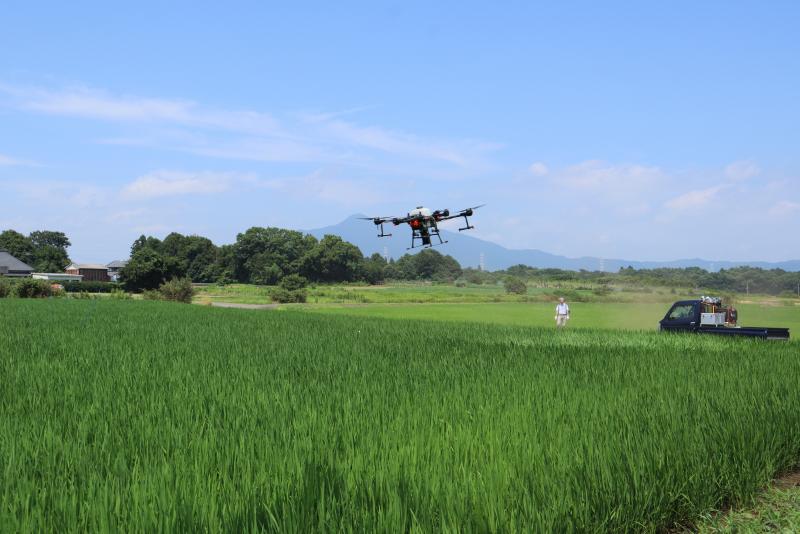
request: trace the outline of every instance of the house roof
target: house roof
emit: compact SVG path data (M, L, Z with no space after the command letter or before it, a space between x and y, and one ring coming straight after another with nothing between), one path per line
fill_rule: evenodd
M8 267L8 271L33 271L32 267L14 257L7 251L3 249L0 249L0 266Z
M116 260L106 265L108 266L105 267L112 268L121 268L126 266L128 262L128 260Z
M107 267L105 265L97 264L79 264L73 263L68 266L65 270L79 269L100 270L107 270Z

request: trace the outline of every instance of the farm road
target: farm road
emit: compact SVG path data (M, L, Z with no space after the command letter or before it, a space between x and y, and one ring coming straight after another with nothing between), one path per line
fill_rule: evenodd
M275 309L279 306L276 304L242 304L238 303L216 302L212 302L211 305L212 307L244 309L261 310Z

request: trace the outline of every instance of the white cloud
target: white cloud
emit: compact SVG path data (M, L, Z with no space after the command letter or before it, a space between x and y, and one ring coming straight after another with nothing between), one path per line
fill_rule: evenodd
M577 190L592 191L599 191L608 193L638 191L649 188L661 180L664 176L663 172L657 167L629 164L622 164L614 165L598 160L590 160L566 168L562 171L554 175L556 182Z
M719 192L726 188L723 184L705 189L690 191L669 200L664 204L667 208L675 210L682 210L704 206L714 199Z
M137 209L124 210L111 213L107 218L107 222L126 222L140 218L146 214L146 210L143 208L135 208Z
M423 139L401 132L397 132L374 126L365 127L341 120L316 121L320 128L320 133L331 140L393 154L410 156L425 159L445 161L459 166L465 166L470 158L462 150L444 143Z
M33 200L40 205L51 205L66 206L70 209L96 207L104 205L108 197L108 191L104 188L73 181L30 181L23 181L12 182L8 184L24 198Z
M37 164L33 162L17 159L6 155L0 154L0 166L37 166Z
M257 181L257 185L263 188L288 194L307 200L319 200L343 206L360 208L387 200L386 196L375 190L374 184L367 183L360 181L327 176L320 170L305 176L290 178L263 180Z
M253 176L234 173L212 172L190 172L159 170L139 177L123 189L123 196L130 198L141 198L196 194L213 194L227 191L235 180L251 178Z
M736 182L741 182L758 175L761 171L759 167L752 161L748 160L740 160L732 163L726 166L724 172L725 176L730 180Z
M547 175L549 171L547 166L541 162L535 162L528 167L528 171L534 176L540 177Z
M263 161L318 161L366 160L370 151L420 160L441 162L463 168L480 164L484 154L497 149L497 145L461 140L436 140L378 126L364 126L343 120L342 116L359 111L360 107L338 113L307 115L285 115L281 121L271 114L248 110L226 110L210 109L190 100L152 98L128 95L119 95L84 87L59 89L25 88L0 84L0 92L11 95L18 108L44 113L123 123L144 123L190 131L199 138L192 139L186 136L171 143L162 143L163 132L149 132L145 135L126 135L107 138L103 143L142 146L152 146L216 157Z
M86 88L72 88L59 91L52 91L40 89L23 89L1 86L0 89L12 94L21 100L20 107L45 113L114 121L155 122L164 122L253 134L270 135L277 135L281 133L276 120L269 114L247 111L213 110L203 108L196 103L188 100L175 100L122 95L112 95L105 92Z
M800 211L800 202L795 202L783 200L778 202L770 208L769 213L774 216L784 216L792 214L796 212Z

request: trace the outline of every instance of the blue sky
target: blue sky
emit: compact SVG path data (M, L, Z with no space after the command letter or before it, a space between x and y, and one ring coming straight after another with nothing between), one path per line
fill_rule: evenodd
M419 204L454 209L485 202L474 235L513 248L536 248L559 254L661 260L690 257L743 260L782 260L800 257L800 100L799 4L795 2L558 2L461 2L267 3L137 2L122 6L98 2L4 3L0 39L0 228L65 230L72 240L71 256L78 261L107 261L124 256L138 234L197 233L224 244L252 225L308 229L330 225L354 213L398 215Z

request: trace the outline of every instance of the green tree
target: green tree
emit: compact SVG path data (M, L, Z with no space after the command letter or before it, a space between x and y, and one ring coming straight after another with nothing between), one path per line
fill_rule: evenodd
M68 256L67 249L71 244L68 238L63 232L51 231L34 231L28 236L33 247L34 262L32 265L34 269L40 272L60 272L69 265L70 261Z
M385 281L388 264L383 256L378 253L376 253L364 260L363 267L363 276L366 281L371 284L379 284Z
M131 257L137 252L145 248L149 248L155 251L161 251L161 241L155 237L142 235L135 240L131 247Z
M504 281L504 287L507 293L512 294L518 294L523 295L527 293L527 287L524 281L517 277L509 276Z
M144 247L137 251L130 259L128 263L120 272L120 279L127 289L131 291L152 290L157 289L165 280L168 274L168 270L166 262L160 253L148 247Z
M0 233L0 248L5 250L18 259L32 266L34 262L34 248L30 238L16 231L9 229Z
M397 261L396 266L402 278L411 280L415 279L428 280L451 281L460 277L462 273L462 269L456 260L450 256L446 256L432 249L425 249L414 255L406 254Z
M326 235L303 258L301 271L308 279L323 282L334 282L353 281L360 278L363 259L360 249L351 243L344 241L341 237L333 235Z
M316 245L317 241L313 236L286 229L253 227L238 235L233 251L233 273L236 280L247 283L275 283L286 274L299 274L304 256Z

